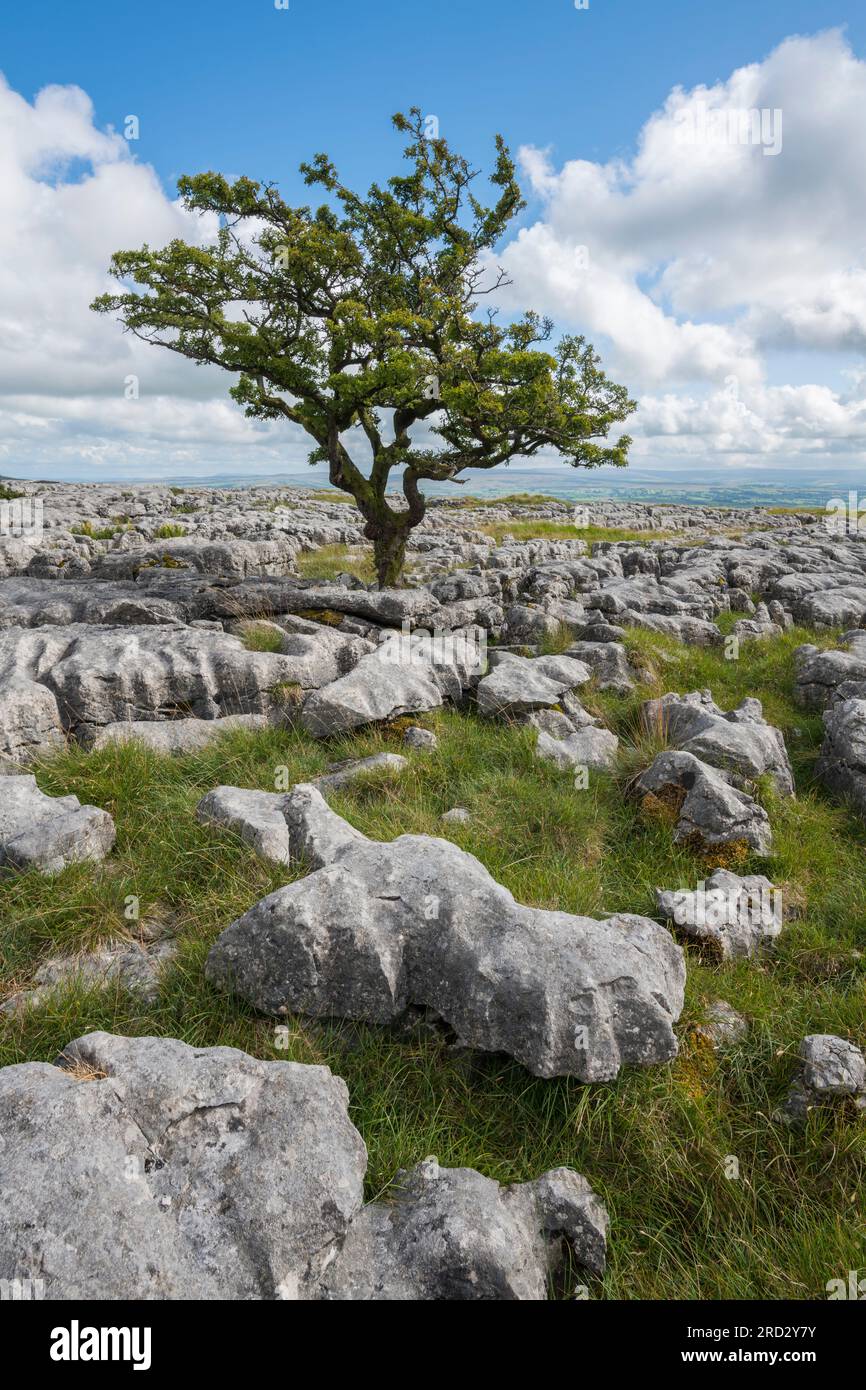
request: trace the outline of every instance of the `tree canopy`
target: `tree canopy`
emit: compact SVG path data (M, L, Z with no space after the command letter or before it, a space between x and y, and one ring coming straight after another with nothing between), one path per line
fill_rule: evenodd
M286 205L274 186L210 172L179 179L178 190L187 209L219 215L216 239L201 246L174 240L165 248L117 251L110 271L123 285L121 292L97 297L94 310L118 314L126 329L145 341L237 374L231 394L253 418L291 420L313 438L312 462L327 462L331 484L353 496L365 520L380 584L394 583L401 573L409 531L424 518L423 480L452 480L465 469L485 469L552 449L573 466L625 465L630 439L626 434L607 444L609 431L635 408L625 388L607 379L591 343L566 334L553 343L553 323L531 311L505 323L484 303L508 282L491 255L524 205L512 159L502 137L496 136L490 207L475 194L477 172L441 138L429 138L419 109L392 118L405 140L406 171L360 195L345 187L324 153L300 167L308 185L324 190L327 199L317 208ZM399 468L403 505L389 501L389 479ZM367 447L354 447L360 429Z

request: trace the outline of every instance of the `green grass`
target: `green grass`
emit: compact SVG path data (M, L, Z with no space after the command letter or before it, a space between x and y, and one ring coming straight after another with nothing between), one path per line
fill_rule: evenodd
M187 535L187 530L184 526L174 523L163 523L153 534L153 538L163 540L183 537Z
M283 638L286 634L273 623L261 621L251 621L244 624L239 634L243 643L247 650L262 652L278 652L282 651Z
M311 491L309 495L311 500L327 502L335 502L355 506L355 498L337 489L324 488Z
M341 572L349 573L369 583L376 578L373 566L372 550L367 548L363 549L341 545L319 546L316 550L298 554L296 558L296 567L301 577L324 580L334 580Z
M90 520L71 526L71 533L98 540L111 540L121 527L117 524L113 524L103 527L96 527Z
M546 633L542 636L537 645L539 655L557 655L565 653L574 643L575 635L571 628L565 623L559 623L553 632Z
M824 510L820 503L812 507L787 507L781 506L766 508L769 515L820 515Z
M565 505L562 498L557 498L549 495L528 493L518 493L501 496L495 496L483 498L471 496L447 499L447 510L454 510L498 507L503 506L533 507L552 504Z
M7 501L19 499L26 495L22 492L12 487L5 483L0 483L0 501Z
M642 532L597 526L577 526L573 522L525 519L486 523L479 528L493 537L499 544L507 535L519 541L533 539L553 539L584 540L590 545L597 541L646 541L670 538L674 533L667 531L646 531Z
M585 698L624 739L621 767L577 792L570 776L534 758L531 732L451 710L424 717L440 738L437 753L417 757L399 778L374 777L343 791L333 804L365 833L385 840L405 832L443 834L474 854L523 902L596 916L625 910L652 915L654 886L695 886L706 866L626 794L628 776L654 749L637 724L641 697L708 686L723 708L756 693L785 732L797 776L797 801L783 801L762 789L775 831L775 851L768 863L751 863L803 902L803 916L788 925L772 958L716 965L686 944L688 979L679 1058L671 1065L624 1071L614 1083L592 1086L536 1079L507 1059L454 1051L435 1034L293 1019L288 1052L275 1047L274 1023L206 985L201 971L210 944L222 928L292 873L264 865L234 835L196 825L193 812L200 795L220 782L272 790L279 767L295 782L319 773L331 759L399 747L399 728L372 730L322 746L296 731L235 732L200 753L172 760L132 746L67 752L36 770L40 786L50 794L70 793L111 810L118 827L117 850L103 866L75 866L55 880L29 874L0 881L4 983L21 986L47 954L84 947L134 927L122 915L127 894L140 896L142 913L172 916L181 948L156 1005L146 1006L124 993L68 991L23 1017L0 1019L0 1063L52 1059L67 1041L91 1029L178 1036L198 1046L235 1045L261 1057L327 1063L348 1082L352 1116L369 1148L368 1194L380 1192L398 1170L433 1152L444 1165L470 1165L504 1182L528 1179L551 1167L569 1164L588 1177L611 1212L610 1265L592 1296L615 1298L821 1298L827 1280L864 1265L864 1218L857 1199L866 1178L866 1126L843 1108L813 1112L805 1133L792 1135L769 1118L789 1083L798 1041L809 1031L835 1032L865 1043L866 833L860 821L817 788L812 774L822 726L792 703L793 647L813 634L793 633L772 641L743 644L739 661L636 630L626 640L643 673L641 688L625 698L590 691ZM716 1055L692 1031L709 1001L722 996L752 1024L745 1041ZM442 827L438 816L458 803L473 811L471 824ZM740 1180L725 1178L727 1156L739 1159Z

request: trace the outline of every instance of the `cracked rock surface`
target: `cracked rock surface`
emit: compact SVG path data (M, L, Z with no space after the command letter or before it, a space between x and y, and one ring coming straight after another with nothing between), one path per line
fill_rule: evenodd
M848 698L837 702L824 713L825 738L815 766L816 774L825 785L838 795L849 796L861 812L866 812L866 698Z
M183 715L211 720L230 714L265 714L279 709L278 688L298 683L302 672L292 656L246 650L238 639L220 631L174 626L95 627L83 625L0 631L0 754L13 759L51 750L68 733L85 739L101 726L138 721L160 721Z
M806 708L823 709L833 703L839 686L847 682L866 683L866 630L856 629L842 634L842 648L824 650L808 643L795 650L796 681L794 698ZM866 684L862 693L866 694Z
M45 1299L375 1300L380 1299L543 1300L568 1245L578 1266L597 1274L604 1268L607 1215L584 1178L568 1169L556 1169L528 1183L504 1187L470 1169L447 1170L430 1157L399 1178L396 1191L382 1200L363 1206L366 1147L348 1117L347 1087L325 1067L278 1061L262 1062L232 1048L197 1049L173 1039L92 1033L67 1045L56 1064L30 1063L0 1069L0 1123L5 1181L0 1189L0 1279L16 1279L24 1269L43 1282Z
M430 1008L449 1024L466 1045L513 1056L537 1076L572 1075L586 1081L610 1080L624 1064L646 1065L671 1059L678 1052L673 1027L682 1007L685 972L681 950L664 928L644 917L624 914L601 920L522 906L472 857L447 840L405 834L387 845L367 839L329 808L315 787L301 784L283 800L292 854L305 857L315 871L264 899L222 933L209 954L206 970L211 982L231 988L263 1012L337 1016L385 1024L398 1018L410 1004Z
M527 658L511 653L500 654L492 671L481 679L477 688L478 710L489 717L512 718L557 705L564 694L587 682L591 675L589 666L569 656L546 656Z

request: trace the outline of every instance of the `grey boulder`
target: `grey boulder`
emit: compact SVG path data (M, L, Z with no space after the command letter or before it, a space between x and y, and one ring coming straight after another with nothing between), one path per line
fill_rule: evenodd
M536 748L536 756L565 770L585 767L590 770L609 771L615 769L619 742L617 736L607 729L588 724L560 738L554 737L543 730L539 732Z
M816 774L826 786L838 795L850 796L861 813L866 813L866 698L849 698L836 703L824 713L825 737L816 766Z
M323 792L340 790L370 773L381 773L398 774L409 767L409 761L401 755L388 752L381 752L364 758L345 760L331 765L328 772L314 779L313 783Z
M366 725L436 708L443 703L443 683L432 663L422 658L402 660L389 658L388 649L381 649L362 658L352 672L308 696L301 711L301 724L313 737L327 737Z
M49 797L38 788L35 777L26 774L5 776L0 783L0 868L11 870L36 869L45 874L57 873L72 863L102 859L110 852L115 840L115 827L111 815L99 808L81 804L75 795Z
M773 943L782 931L783 917L780 894L768 879L760 875L741 877L724 869L718 869L697 889L677 890L655 889L658 914L685 934L697 940L709 942L723 959L750 957Z
M321 1279L320 1296L328 1300L449 1301L546 1300L549 1281L561 1271L565 1244L570 1245L577 1264L597 1275L604 1269L608 1216L584 1178L568 1169L553 1170L536 1181L505 1187L471 1169L443 1169L432 1156L408 1172L402 1172L387 1199L369 1204L356 1216L338 1254Z
M438 746L438 740L436 735L431 731L418 726L411 726L405 729L403 736L403 744L407 747L427 751L434 751Z
M480 680L477 689L477 702L480 713L489 717L516 718L542 708L557 706L564 694L587 682L590 678L591 672L585 664L570 657L554 656L527 658L509 653L500 655L491 672Z
M605 641L581 640L568 647L567 655L584 663L591 669L595 683L600 690L611 690L619 694L628 694L634 686L635 674L629 663L625 646L617 641Z
M222 718L208 719L187 718L163 720L117 722L97 728L88 740L88 747L94 751L111 745L137 742L166 755L182 755L202 749L224 734L238 730L251 731L268 727L271 721L266 715L229 715Z
M282 812L283 794L224 785L216 788L205 795L197 806L196 816L200 823L212 825L227 829L238 835L263 859L285 865L290 863L290 849L288 829Z
M95 1032L66 1046L57 1066L34 1062L0 1069L0 1132L3 1136L3 1182L0 1186L0 1278L14 1278L23 1270L38 1270L48 1299L261 1299L311 1297L332 1251L361 1205L366 1149L348 1117L346 1085L323 1067L260 1061L232 1048L198 1049L172 1039L128 1038Z
M702 690L682 696L671 694L644 703L641 712L643 725L649 732L658 732L667 737L673 746L693 754L704 762L726 770L739 782L754 780L764 774L770 774L782 794L794 795L794 780L783 737L779 730L765 721L760 701L753 698L745 699L737 710L724 712L714 703L710 690Z
M668 750L659 754L648 768L635 781L635 790L645 798L653 798L646 809L656 806L670 812L675 822L674 839L679 842L691 842L705 848L741 843L760 855L770 854L772 837L767 813L752 797L732 786L726 773L709 766L690 753Z
M837 686L847 681L866 682L866 630L856 629L843 634L841 640L844 645L842 649L823 650L811 645L800 646L795 652L796 681L794 695L797 702L808 708L823 709L832 703Z
M0 1281L37 1276L47 1300L543 1300L563 1267L567 1248L578 1267L599 1275L604 1267L608 1216L584 1178L569 1169L555 1169L532 1181L505 1187L470 1169L443 1170L432 1157L399 1176L389 1197L363 1206L366 1149L348 1116L348 1089L327 1068L280 1061L262 1062L232 1048L193 1049L178 1040L93 1033L67 1045L56 1064L30 1063L0 1069L0 1132L3 1138L3 1183L0 1187Z
M866 1113L866 1058L860 1048L848 1041L835 1035L816 1034L805 1037L800 1044L798 1065L787 1096L773 1118L797 1128L804 1126L809 1111L816 1106L845 1098L850 1099L861 1113Z
M603 921L521 906L474 858L447 840L406 834L388 845L369 840L330 810L317 789L300 784L284 800L292 854L306 858L315 871L262 900L221 934L209 955L205 973L213 984L230 988L265 1013L337 1016L385 1024L399 1018L410 1004L428 1008L445 1020L467 1046L512 1055L537 1076L574 1075L585 1081L610 1080L624 1064L646 1065L671 1059L678 1052L673 1027L683 1005L684 971L682 952L665 929L643 917L624 914Z
M31 987L9 996L0 1007L0 1012L17 1013L42 1004L70 985L76 984L86 989L114 986L139 994L145 1002L153 1002L158 995L162 968L173 959L176 948L172 942L162 941L147 944L125 941L76 956L53 957L43 963L35 973Z

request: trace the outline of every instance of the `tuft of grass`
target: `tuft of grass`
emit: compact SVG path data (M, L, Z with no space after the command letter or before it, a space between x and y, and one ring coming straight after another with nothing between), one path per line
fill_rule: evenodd
M154 539L164 540L185 537L187 534L187 530L184 526L174 523L164 523L153 532Z
M565 653L576 641L574 630L565 623L559 623L554 631L544 633L538 643L539 655L557 655Z
M267 621L250 621L243 624L239 634L246 649L250 651L280 653L283 648L284 631L275 624Z
M371 550L339 545L320 546L315 551L303 552L296 556L296 569L302 577L327 581L335 579L341 572L349 573L366 582L371 582L376 578Z
M70 529L72 534L84 536L91 539L102 540L110 540L120 528L116 523L105 527L96 527L90 520L74 525Z

